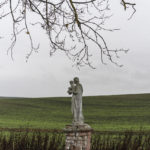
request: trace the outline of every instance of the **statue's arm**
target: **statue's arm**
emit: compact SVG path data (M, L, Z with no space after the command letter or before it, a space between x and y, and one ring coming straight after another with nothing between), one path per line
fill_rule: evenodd
M73 89L73 94L76 94L74 95L78 94L78 91L76 85Z
M74 93L75 95L81 92L83 93L83 88L81 84L77 85L79 86L74 87L73 91L73 95Z
M83 94L83 86L80 84L81 90Z

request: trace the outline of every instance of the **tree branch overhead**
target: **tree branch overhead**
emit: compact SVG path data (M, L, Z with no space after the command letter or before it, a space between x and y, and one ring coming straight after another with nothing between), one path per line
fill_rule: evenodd
M93 44L97 46L99 50L101 58L101 62L104 63L104 58L117 65L119 65L114 58L118 58L118 52L127 52L127 50L121 49L115 50L108 48L107 42L104 38L101 33L102 30L115 31L112 29L105 29L105 21L111 17L106 15L109 10L109 0L16 0L15 2L11 0L2 0L0 3L0 19L2 19L10 14L13 22L12 43L7 51L11 53L11 57L13 58L13 50L15 45L17 41L17 36L25 31L28 36L30 42L31 48L30 52L28 53L26 59L27 57L27 61L32 54L32 53L37 51L39 47L39 43L36 47L32 39L32 35L29 28L30 24L34 25L39 24L46 32L49 40L50 50L50 57L54 53L58 51L63 51L67 56L70 59L78 66L87 65L92 67L91 58L91 53L89 49L89 44ZM134 11L130 18L132 17L136 10L135 7L136 3L131 3L124 0L121 0L121 3L126 11L131 5ZM27 18L30 13L40 16L41 19L38 19L36 23L29 22ZM4 12L2 11L4 8L9 6L9 12ZM22 28L19 30L18 32L18 28Z

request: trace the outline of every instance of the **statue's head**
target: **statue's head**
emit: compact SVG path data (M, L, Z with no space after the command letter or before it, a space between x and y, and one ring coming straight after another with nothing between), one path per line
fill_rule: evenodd
M75 84L79 83L79 78L77 77L74 78L74 82Z

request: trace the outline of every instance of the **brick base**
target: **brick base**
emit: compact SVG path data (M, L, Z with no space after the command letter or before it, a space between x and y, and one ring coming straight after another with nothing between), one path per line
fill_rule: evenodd
M64 130L66 134L66 141L65 150L90 150L91 141L91 137L92 129L88 124L85 124L81 125L66 125L66 128Z

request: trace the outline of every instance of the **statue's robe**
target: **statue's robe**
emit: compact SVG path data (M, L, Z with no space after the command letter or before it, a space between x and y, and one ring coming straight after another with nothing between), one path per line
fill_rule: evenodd
M83 114L82 111L82 99L83 89L81 84L76 85L73 89L72 101L72 105L71 109L73 116L73 123L78 124L83 124L84 120Z

